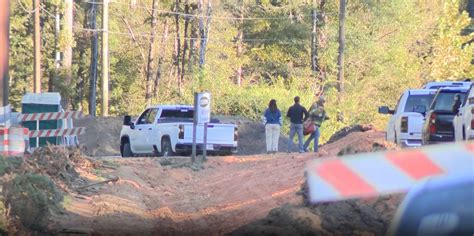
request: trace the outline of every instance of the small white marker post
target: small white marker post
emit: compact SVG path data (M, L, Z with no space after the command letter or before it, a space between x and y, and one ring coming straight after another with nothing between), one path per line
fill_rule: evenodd
M210 120L210 106L211 96L209 92L204 92L200 93L195 93L194 107L194 111L193 136L193 152L192 159L194 163L196 155L196 125L203 125L204 130L203 137L203 160L206 160L207 148L207 127Z

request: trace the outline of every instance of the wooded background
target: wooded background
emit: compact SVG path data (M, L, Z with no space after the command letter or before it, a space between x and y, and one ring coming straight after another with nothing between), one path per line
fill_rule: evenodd
M112 0L108 3L109 83L109 115L137 114L149 104L192 104L193 91L208 91L212 92L212 110L214 114L239 115L257 120L273 97L284 113L293 102L293 97L299 95L307 108L321 93L325 95L330 119L323 127L323 141L343 126L359 123L373 123L382 129L387 118L377 114L377 106L387 104L393 107L404 89L421 87L426 81L457 80L474 77L473 55L474 45L474 20L468 16L474 17L474 0L361 0L345 1L312 0L302 1L278 0ZM102 48L104 2L100 0L49 0L40 2L41 75L42 91L59 91L68 108L101 115ZM10 101L14 108L19 109L21 98L25 92L33 92L34 63L33 56L34 9L32 0L11 0ZM338 58L341 40L345 41L343 58ZM344 23L345 38L339 37L340 23ZM338 62L343 59L343 73L338 73Z

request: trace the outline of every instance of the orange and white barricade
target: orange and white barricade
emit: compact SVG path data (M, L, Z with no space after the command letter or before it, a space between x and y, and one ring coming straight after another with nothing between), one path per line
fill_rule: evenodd
M1 141L0 150L0 155L7 156L23 156L24 152L28 145L28 129L19 127L12 127L8 128L0 128L0 143Z
M306 170L309 190L309 198L312 203L324 202L341 200L360 197L373 197L385 194L408 191L411 187L419 181L427 177L433 176L465 173L474 172L474 143L453 143L429 146L418 149L412 149L400 151L358 154L339 158L322 158L309 163Z

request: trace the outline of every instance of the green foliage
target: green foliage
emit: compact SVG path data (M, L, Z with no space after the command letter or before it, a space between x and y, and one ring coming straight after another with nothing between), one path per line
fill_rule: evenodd
M6 188L6 204L10 205L12 214L19 217L24 227L32 230L45 231L48 225L48 217L51 213L60 209L61 207L60 203L63 199L63 194L57 188L53 181L47 176L34 174L17 175Z
M182 87L178 88L177 70L174 64L176 29L174 15L168 13L173 10L174 1L161 1L152 67L155 78L158 71L158 61L162 62L160 69L161 76L152 99L154 104L192 103L194 91L211 91L213 113L245 116L258 121L271 98L275 98L284 113L293 102L293 96L300 95L303 105L309 106L322 89L327 99L326 108L331 119L323 124L322 131L323 142L341 127L358 123L372 123L378 128L384 127L388 117L377 114L377 107L381 105L394 106L400 94L407 89L420 87L426 82L432 80L457 80L467 77L474 77L472 21L462 9L466 7L457 0L442 1L380 0L348 1L346 21L345 89L342 95L335 90L337 74L338 1L327 1L323 9L302 2L281 0L237 1L214 1L206 54L206 63L201 69L198 64L199 50L198 17L189 17L188 37L184 40L184 16L179 18L181 50L185 42L194 45L193 54L184 56L185 72ZM145 87L148 46L150 38L151 0L140 1L140 6L133 8L122 2L112 1L110 5L109 35L110 57L110 115L128 114L137 115L145 106ZM43 81L51 79L54 89L72 98L75 110L87 107L89 79L91 32L80 28L88 28L87 19L89 3L75 1L74 36L61 33L58 46L54 42L54 18L47 14L43 14ZM20 0L12 2L10 67L11 87L10 101L15 108L19 108L19 102L24 92L31 91L33 66L32 41L33 36L32 16L24 9L31 9L31 1ZM324 79L317 79L311 70L310 55L312 21L310 11L313 7L325 15L319 19L318 30L319 40L318 61L325 74ZM61 51L67 45L73 45L73 84L64 85L64 71L55 71L53 56L57 46ZM46 11L54 12L58 3L60 12L65 8L60 1L47 1L44 5ZM237 52L238 31L243 31L243 53L239 56ZM238 66L242 66L243 78L241 86L235 84L236 73ZM97 26L101 26L101 8L99 4ZM191 14L197 14L196 4L192 4ZM241 12L247 19L239 20ZM184 11L183 1L178 10ZM99 86L101 65L99 65Z

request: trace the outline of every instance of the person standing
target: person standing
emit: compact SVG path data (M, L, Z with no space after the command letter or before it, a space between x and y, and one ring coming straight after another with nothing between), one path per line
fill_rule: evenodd
M304 150L308 152L308 147L311 143L312 140L314 140L314 152L318 152L319 139L320 135L320 128L322 124L323 121L328 119L324 108L325 100L323 96L320 96L317 102L316 102L310 107L310 111L309 112L311 121L313 122L315 126L314 130L306 141L304 145Z
M265 125L266 143L266 149L268 154L278 152L278 143L280 134L280 130L282 123L282 118L281 113L277 106L275 99L271 99L267 108L264 113L263 120Z
M287 117L291 118L290 119L290 129L288 145L288 153L292 152L292 148L294 136L296 133L298 136L298 144L299 152L302 153L304 152L303 141L303 121L307 119L308 117L308 112L304 107L300 105L300 98L301 97L297 96L294 99L294 105L290 107L287 113Z

